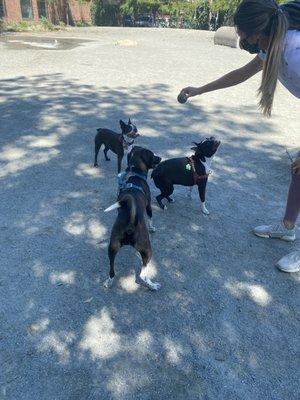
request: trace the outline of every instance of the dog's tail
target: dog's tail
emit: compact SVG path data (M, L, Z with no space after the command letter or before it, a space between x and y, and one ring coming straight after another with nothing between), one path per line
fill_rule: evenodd
M128 225L126 228L126 232L130 234L134 231L136 223L136 215L137 213L135 200L133 196L129 194L127 194L123 196L121 200L115 203L103 211L105 212L109 212L119 208L127 208L127 209L129 216Z
M104 210L104 212L108 212L112 211L121 207L120 203L118 202L115 203L109 207Z

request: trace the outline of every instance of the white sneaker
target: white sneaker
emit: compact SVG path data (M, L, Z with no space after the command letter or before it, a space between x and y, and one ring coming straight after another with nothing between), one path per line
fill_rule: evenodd
M296 240L295 228L291 229L287 229L282 222L272 225L264 225L254 228L253 233L257 236L264 238L275 238L290 242L292 242Z
M289 273L292 273L300 271L300 251L296 251L287 255L280 259L276 265L281 271Z

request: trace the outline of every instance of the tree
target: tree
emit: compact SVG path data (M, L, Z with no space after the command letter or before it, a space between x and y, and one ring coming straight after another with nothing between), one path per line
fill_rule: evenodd
M102 26L116 26L120 25L120 4L110 4L106 1L100 0L93 0L91 8L92 19L94 24Z
M120 7L122 12L126 14L132 15L136 18L138 14L145 13L151 13L154 19L155 22L157 14L160 11L163 4L163 1L159 0L125 0L125 1Z

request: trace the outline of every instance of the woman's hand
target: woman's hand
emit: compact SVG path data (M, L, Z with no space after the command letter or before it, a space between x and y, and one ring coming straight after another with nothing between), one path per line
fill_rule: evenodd
M300 175L300 157L298 157L292 164L292 170L295 175Z
M193 97L201 94L201 92L200 88L192 87L187 87L182 89L180 94L182 94L186 96L186 98Z

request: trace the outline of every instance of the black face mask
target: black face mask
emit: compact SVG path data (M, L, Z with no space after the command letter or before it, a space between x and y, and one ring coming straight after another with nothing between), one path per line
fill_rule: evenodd
M256 41L258 42L254 44L250 44L246 38L245 39L241 39L239 43L241 49L242 49L250 53L251 54L258 54L260 51L261 50L259 46L259 41Z

